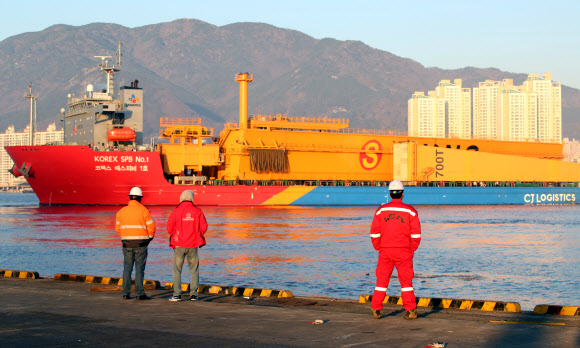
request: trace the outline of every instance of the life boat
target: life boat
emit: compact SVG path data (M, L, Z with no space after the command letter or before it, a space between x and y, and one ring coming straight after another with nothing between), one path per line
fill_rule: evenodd
M110 141L135 141L136 139L136 134L132 129L127 127L122 127L124 128L116 128L112 129L107 132L107 140Z

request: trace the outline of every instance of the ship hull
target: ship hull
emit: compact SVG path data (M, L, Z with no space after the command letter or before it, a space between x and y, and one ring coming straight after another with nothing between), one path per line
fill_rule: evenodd
M181 192L188 189L194 191L196 205L261 205L350 206L361 205L376 206L388 201L388 188L384 186L318 186L198 185L173 185L164 178L159 152L111 151L95 151L87 146L62 145L58 146L14 146L5 148L19 169L26 174L28 182L39 199L41 205L126 205L128 193L132 187L139 186L144 192L143 203L147 205L177 205ZM580 197L580 189L576 187L418 187L408 186L405 191L405 202L415 205L499 205L550 204L575 204Z

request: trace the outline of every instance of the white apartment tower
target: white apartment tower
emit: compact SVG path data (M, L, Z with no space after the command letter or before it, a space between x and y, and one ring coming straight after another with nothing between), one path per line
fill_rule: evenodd
M15 132L14 126L9 126L4 134L0 134L0 186L10 186L24 182L23 177L16 178L8 172L14 165L14 163L8 155L4 147L7 146L15 146L30 145L29 126L22 132ZM35 145L41 145L51 143L63 143L63 130L57 131L54 123L49 125L46 131L35 132Z
M551 77L551 73L544 73L542 78L537 74L529 74L527 79L522 86L522 90L528 92L537 94L537 137L540 142L551 142L560 143L562 140L562 116L561 93L561 84L557 82L552 82Z
M501 88L497 97L497 109L498 119L497 126L498 140L511 141L532 141L537 139L537 122L538 106L537 97L535 93L528 92L517 87L505 85Z
M436 88L436 96L445 100L445 118L446 132L448 137L466 138L471 138L471 88L462 88L462 79L455 79L452 84L450 80L441 80Z
M415 92L408 101L408 134L411 136L445 138L445 101L441 98L437 98L435 91L430 91L426 97L423 92Z
M498 129L501 121L498 118L498 96L502 87L513 87L513 79L505 79L501 81L486 80L485 82L480 82L478 87L473 88L473 138L495 140L500 139L500 133Z

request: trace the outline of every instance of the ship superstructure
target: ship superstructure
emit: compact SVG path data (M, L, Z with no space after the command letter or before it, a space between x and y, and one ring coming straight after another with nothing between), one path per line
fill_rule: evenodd
M96 92L93 85L89 83L83 96L76 97L69 94L67 105L68 110L62 110L64 137L65 144L90 145L98 149L116 148L121 149L133 148L138 144L143 144L143 91L138 86L138 80L133 81L130 86L121 86L118 97L114 97L115 92L114 83L115 75L121 71L121 43L119 43L116 64L111 61L112 56L94 56L102 60L99 67L102 72L106 74L107 80L106 89Z

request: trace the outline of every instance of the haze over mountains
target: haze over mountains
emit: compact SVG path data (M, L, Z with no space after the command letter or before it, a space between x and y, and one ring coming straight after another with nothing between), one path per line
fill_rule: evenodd
M98 69L97 55L115 55L118 40L123 43L122 72L116 75L116 86L127 85L135 79L144 90L145 136L158 135L159 117L201 117L204 125L214 128L217 135L225 122L238 122L238 85L234 80L235 73L248 72L254 74L254 80L249 86L249 114L349 118L351 127L407 131L407 101L415 91L431 91L441 79L463 78L463 87L474 88L480 81L510 78L520 85L527 75L504 72L497 69L466 68L455 70L427 68L412 60L370 47L359 41L318 40L299 32L259 23L238 23L220 27L192 19L182 19L171 22L145 26L132 29L114 24L96 23L79 27L56 25L40 32L17 35L0 42L0 133L11 123L20 131L29 121L29 102L24 97L29 83L33 82L33 94L38 96L37 103L39 129L56 120L67 101L67 94L81 95L90 83L98 90L106 87L105 75ZM562 86L563 137L580 138L580 90ZM529 71L540 74L545 71Z

